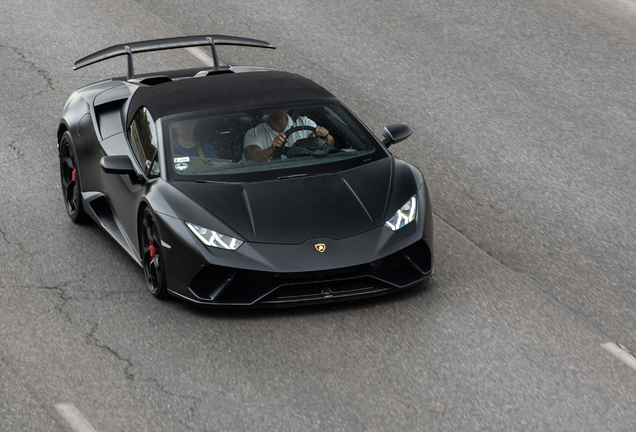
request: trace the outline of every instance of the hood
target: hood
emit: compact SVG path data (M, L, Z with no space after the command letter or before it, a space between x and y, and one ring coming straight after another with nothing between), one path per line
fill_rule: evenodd
M384 218L393 172L392 157L384 159L340 173L241 184L223 183L203 183L175 181L175 185L193 198L250 242L285 244L299 244L311 238L325 237L339 239L359 234L384 224Z

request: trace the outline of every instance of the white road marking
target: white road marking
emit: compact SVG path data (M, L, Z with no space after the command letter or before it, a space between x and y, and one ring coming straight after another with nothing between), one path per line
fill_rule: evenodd
M75 432L97 432L88 421L84 417L78 409L71 403L63 403L61 404L56 404L55 407L57 410L67 422L70 426Z
M212 67L214 66L214 62L211 56L207 54L200 48L193 47L195 48L186 48L187 51L192 55L202 62L207 66Z
M619 359L635 370L636 370L636 358L628 352L616 344L610 342L601 344L602 347L611 353Z

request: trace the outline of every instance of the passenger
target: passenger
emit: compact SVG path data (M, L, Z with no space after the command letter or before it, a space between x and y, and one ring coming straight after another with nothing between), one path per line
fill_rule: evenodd
M265 113L270 115L267 122L260 124L246 133L244 140L244 159L250 161L257 161L261 162L272 158L276 149L286 144L289 148L296 140L309 137L318 137L324 139L331 145L335 145L334 139L326 128L316 125L316 123L307 117L300 117L294 122L288 114L289 109L279 109L271 111ZM295 133L290 136L289 140L285 139L284 132L296 126L310 126L316 128L315 132L307 131L300 131Z
M206 141L201 139L195 138L195 130L199 120L187 120L173 123L171 126L172 130L177 133L172 135L171 143L174 149L185 156L196 158L218 158L217 153L213 145Z

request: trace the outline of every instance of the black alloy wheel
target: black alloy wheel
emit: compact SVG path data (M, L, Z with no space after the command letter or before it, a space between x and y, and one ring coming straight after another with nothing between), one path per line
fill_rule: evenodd
M83 223L88 221L88 216L84 211L81 193L80 181L77 169L77 164L71 146L71 138L69 132L65 132L60 143L60 171L62 191L66 210L71 220L77 223Z
M167 284L165 274L165 269L163 264L162 249L160 235L157 228L154 216L150 208L146 208L144 211L140 228L141 234L141 248L144 272L148 287L151 293L157 298L164 299L168 297Z

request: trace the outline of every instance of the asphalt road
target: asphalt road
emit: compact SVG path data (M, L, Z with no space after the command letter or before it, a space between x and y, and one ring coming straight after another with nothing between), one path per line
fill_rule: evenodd
M311 1L278 2L248 1L4 0L0 3L0 418L0 431L147 431L532 430L563 431L633 430L636 420L636 371L600 345L613 342L636 352L636 297L634 264L636 256L636 166L634 101L636 92L636 3L629 0L538 0L502 3L493 0ZM74 225L66 215L61 196L54 134L66 99L76 87L126 71L123 57L73 73L72 62L99 49L121 42L201 33L220 33L264 39L279 47L276 51L220 49L221 59L300 72L334 92L378 134L387 123L406 122L415 133L393 151L424 171L435 210L436 275L421 286L397 295L361 302L308 308L258 311L213 311L175 301L158 302L146 290L141 269L98 227ZM200 62L187 51L138 56L138 71L176 68Z

